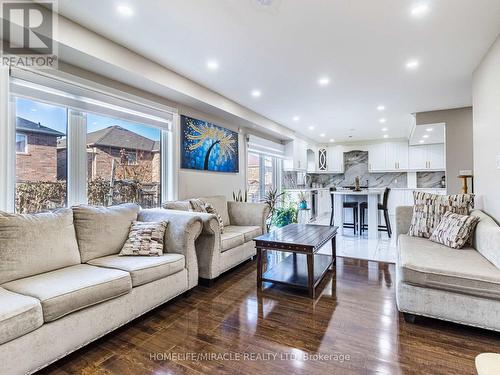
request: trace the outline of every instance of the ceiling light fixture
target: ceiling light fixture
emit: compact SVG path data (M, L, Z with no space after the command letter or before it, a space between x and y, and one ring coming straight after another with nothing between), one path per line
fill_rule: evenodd
M427 132L431 132L435 129L431 128L427 128L426 130Z
M261 95L261 91L256 89L254 89L253 91L252 89L251 95L256 98L260 97Z
M321 133L320 136L320 137L324 137L327 135L325 133Z
M312 125L308 127L309 130L313 130L316 128Z
M406 68L409 70L414 70L418 68L420 63L419 62L418 60L409 60L406 64Z
M388 134L384 134L383 137L383 138L387 138L390 136Z
M424 138L429 138L429 135L428 134L424 134L423 137Z
M335 139L332 138L328 141L332 143L335 142Z
M219 67L219 65L217 61L215 60L208 60L206 64L207 68L210 70L214 71L218 69Z
M426 141L422 140L419 140L419 143L424 143Z
M383 105L379 105L378 107L377 105L377 110L380 111L384 111L385 110L385 106Z
M300 117L298 116L294 116L293 119L293 121L298 122L300 119Z
M419 3L421 4L417 4L411 8L411 14L413 17L418 18L423 16L426 14L427 14L430 9L429 5L425 3Z
M382 123L386 123L387 119L383 118L382 118L378 120L380 121L378 122Z
M389 128L385 127L381 129L381 131L386 132L389 130L387 129Z
M120 5L116 8L118 12L119 13L124 16L129 17L133 15L134 13L133 9L129 6L125 5Z
M321 77L318 81L319 85L322 86L326 86L330 83L330 79L327 77Z

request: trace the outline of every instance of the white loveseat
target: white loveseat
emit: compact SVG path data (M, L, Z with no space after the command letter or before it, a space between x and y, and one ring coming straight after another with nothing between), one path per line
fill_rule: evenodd
M137 205L127 204L110 208L82 206L34 215L13 215L0 213L0 373L12 375L30 373L40 369L190 289L197 285L198 269L194 243L203 226L199 218L175 215L162 210L140 210ZM132 220L147 221L170 220L165 236L164 255L157 257L121 257L117 255L125 243Z
M226 196L211 196L199 198L213 206L222 219L224 227L223 233L221 235L219 223L214 215L196 212L187 212L190 208L189 201L177 201L167 202L163 207L170 212L178 212L189 217L199 217L203 222L203 230L196 242L196 251L198 258L199 276L204 285L210 285L212 281L222 274L256 255L254 238L266 233L266 222L269 212L268 204L262 203L239 202L227 201Z
M398 257L396 267L396 294L398 310L403 312L406 321L413 322L416 315L420 315L493 330L500 331L500 228L493 219L480 210L473 210L471 214L479 217L472 244L462 249L453 249L424 238L411 237L407 235L412 216L412 207L404 206L396 208L396 230L398 238Z

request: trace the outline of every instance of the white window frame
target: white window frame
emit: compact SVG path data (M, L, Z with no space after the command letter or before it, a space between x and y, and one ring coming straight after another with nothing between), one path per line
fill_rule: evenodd
M67 159L67 206L87 203L87 164L86 141L87 134L86 119L86 112L89 108L79 108L72 105L79 98L68 95L61 95L57 90L47 93L47 97L59 96L57 101L42 100L37 96L24 95L10 92L10 84L12 77L12 73L8 68L0 67L0 210L13 212L15 208L16 162L16 111L14 97L22 97L55 105L67 107L68 111L67 138L68 142ZM176 161L178 151L176 139L178 138L179 120L178 110L152 101L57 71L46 72L42 73L16 69L14 74L17 78L22 77L31 77L43 81L44 77L51 80L60 80L62 85L74 84L78 89L95 91L97 98L109 97L112 102L110 106L116 106L120 101L130 103L131 109L128 114L132 118L139 116L138 108L150 109L152 114L149 122L146 118L142 122L160 129L161 165L160 181L161 191L161 203L177 199L178 191L178 165ZM162 113L168 114L171 120L164 120L164 126L159 126ZM82 105L84 107L96 104L90 100ZM26 87L27 93L34 87ZM106 116L106 113L96 112Z
M261 200L264 198L266 193L265 188L265 158L270 157L272 161L272 167L273 171L272 176L272 184L274 188L281 192L281 180L282 160L274 155L270 155L256 152L251 150L247 150L247 164L246 169L247 173L246 178L246 185L248 188L248 154L251 153L259 156L259 196Z
M26 133L16 132L16 147L15 145L16 150L16 154L27 154L28 152L28 136ZM20 136L24 137L25 140L24 145L24 150L22 151L18 151L17 148L17 144L18 142L17 137Z

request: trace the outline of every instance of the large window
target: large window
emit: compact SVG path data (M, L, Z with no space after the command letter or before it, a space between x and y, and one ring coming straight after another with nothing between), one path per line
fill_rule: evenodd
M264 198L267 192L272 189L279 188L279 181L282 162L279 158L249 151L247 159L247 188L249 201L256 202L261 202Z
M6 177L15 187L10 200L15 202L12 206L6 205L7 209L22 213L38 212L76 204L86 203L106 206L129 202L139 203L144 208L161 206L162 194L166 199L169 193L168 187L173 185L169 177L170 157L165 153L170 152L172 113L161 107L134 97L126 96L120 97L118 92L109 93L24 71L20 77L11 77L11 102L15 124L15 145L10 148L15 156L15 176ZM34 81L23 80L27 73Z
M61 177L59 169L62 164L66 164L66 158L58 155L58 142L66 136L67 120L66 109L61 107L46 104L36 101L16 97L15 101L16 123L16 174L15 207L17 212L24 213L34 212L66 206L66 179Z

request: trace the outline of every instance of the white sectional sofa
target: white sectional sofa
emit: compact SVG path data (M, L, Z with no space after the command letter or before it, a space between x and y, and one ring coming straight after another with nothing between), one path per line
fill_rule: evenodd
M224 227L223 233L221 235L219 223L214 215L196 212L187 212L190 208L189 201L177 201L167 202L163 207L170 212L178 212L189 217L200 217L203 222L203 230L196 242L196 252L198 257L199 271L199 276L204 285L211 285L212 281L222 274L256 255L254 238L266 233L266 222L269 212L268 204L262 203L238 202L227 201L226 196L211 196L199 198L213 206L222 219Z
M202 229L202 223L199 218L180 215L164 210L142 210L136 205L126 204L109 208L82 206L33 215L15 215L0 213L0 373L10 375L32 373L196 286L198 279L198 267L194 244ZM165 236L164 255L157 257L117 256L126 240L132 220L147 221L169 220Z
M480 210L475 210L470 213L480 218L474 234L473 245L460 249L452 249L424 238L411 237L407 235L411 220L413 208L409 206L396 208L396 230L398 238L398 257L396 267L396 294L398 310L404 313L405 321L414 322L415 316L420 315L483 328L500 332L500 228L493 219Z

